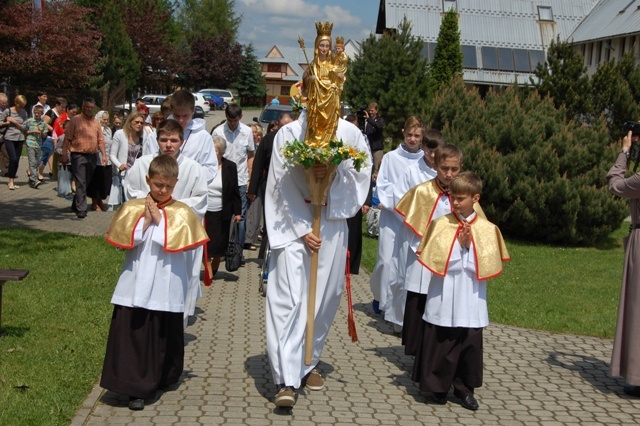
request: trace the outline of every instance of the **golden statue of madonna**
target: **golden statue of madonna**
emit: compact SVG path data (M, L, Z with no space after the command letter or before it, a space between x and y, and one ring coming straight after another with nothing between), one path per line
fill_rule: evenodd
M338 38L336 53L332 55L332 46L331 33L334 23L324 22L316 22L317 35L314 45L314 57L303 76L304 83L307 89L307 129L304 143L318 147L327 147L330 141L336 139L336 133L340 111L340 98L347 68L347 61L342 38ZM304 50L304 42L300 39L300 45Z

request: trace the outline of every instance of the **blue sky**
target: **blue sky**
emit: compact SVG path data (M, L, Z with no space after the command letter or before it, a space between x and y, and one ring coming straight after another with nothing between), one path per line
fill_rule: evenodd
M333 38L344 35L345 41L350 39L360 41L367 37L371 32L375 32L375 28L380 0L350 0L340 1L330 0L326 1L314 0L235 0L235 6L236 12L243 17L239 32L239 43L244 44L253 43L256 50L256 55L260 58L264 57L274 45L297 46L298 34L305 40L306 47L312 45L316 34L314 21L329 21L334 23Z

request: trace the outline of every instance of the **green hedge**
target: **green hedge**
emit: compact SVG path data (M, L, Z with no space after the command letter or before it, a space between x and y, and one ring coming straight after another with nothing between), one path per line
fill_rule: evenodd
M484 181L484 186L481 203L490 220L497 224L507 236L534 241L571 244L592 244L618 228L628 212L625 202L612 196L606 188L606 174L615 159L617 150L610 142L605 122L600 120L589 126L566 120L563 108L557 109L549 98L542 99L534 90L510 88L489 92L483 100L476 90L466 88L461 79L457 79L449 87L440 89L426 113L426 120L431 128L442 129L447 141L458 145L464 152L464 169L476 171Z

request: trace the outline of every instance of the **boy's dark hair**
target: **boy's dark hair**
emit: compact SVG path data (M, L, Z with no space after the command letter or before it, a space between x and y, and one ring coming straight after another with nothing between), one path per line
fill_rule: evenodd
M473 196L481 194L482 190L483 183L479 176L475 173L471 171L467 171L461 173L453 179L449 187L450 192L453 194L465 195L468 194Z
M47 95L47 92L45 91L37 91L37 97L39 97L43 95Z
M355 123L357 126L357 118L355 114L349 113L345 118L345 120L351 123Z
M95 101L94 99L90 97L85 97L87 98L84 98L82 103L83 105L87 103L91 103L95 105Z
M185 140L184 139L184 132L182 126L176 120L170 119L165 119L159 123L157 130L157 139L160 139L162 135L167 134L178 133L181 141Z
M242 114L242 109L240 105L235 104L231 104L229 105L228 105L225 111L225 115L227 119L235 119L239 118Z
M35 113L35 111L44 111L44 107L41 105L35 105L33 109Z
M177 91L172 95L170 96L170 100L171 110L195 110L195 97L191 93L186 90L181 89Z
M149 166L148 173L149 178L152 178L157 175L169 178L177 178L179 173L179 166L175 158L167 154L161 154L153 159Z
M168 117L171 113L172 109L171 98L170 96L164 99L161 104L160 109L164 117Z
M77 104L76 104L72 102L67 105L67 110L73 109L77 109Z
M456 146L452 144L444 144L436 149L435 152L434 163L437 165L441 163L444 160L448 158L459 158L461 166L463 162L463 155L461 150Z
M429 129L424 135L422 143L428 148L433 150L439 147L444 145L446 143L442 133L436 129Z

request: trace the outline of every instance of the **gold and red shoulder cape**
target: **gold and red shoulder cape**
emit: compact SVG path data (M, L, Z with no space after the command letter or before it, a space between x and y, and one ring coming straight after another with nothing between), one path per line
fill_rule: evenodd
M463 222L452 212L435 220L429 224L417 252L419 261L432 272L439 276L445 276L455 242L463 226ZM476 278L481 281L496 277L502 273L502 262L510 259L504 240L498 227L477 214L469 223L471 227L471 234L474 250L476 269Z
M418 237L422 238L427 227L432 220L439 199L444 195L449 195L448 191L441 186L436 178L428 181L411 188L398 203L395 207L395 211L399 214L404 217L404 222ZM479 204L475 202L474 210L478 216L486 219L484 212Z
M158 208L164 211L163 219L165 223L165 233L164 252L181 252L204 244L210 240L199 218L187 205L171 198L168 202L158 204ZM134 247L134 232L139 221L144 219L145 198L126 201L119 209L114 216L107 232L107 242L119 248L130 249Z

